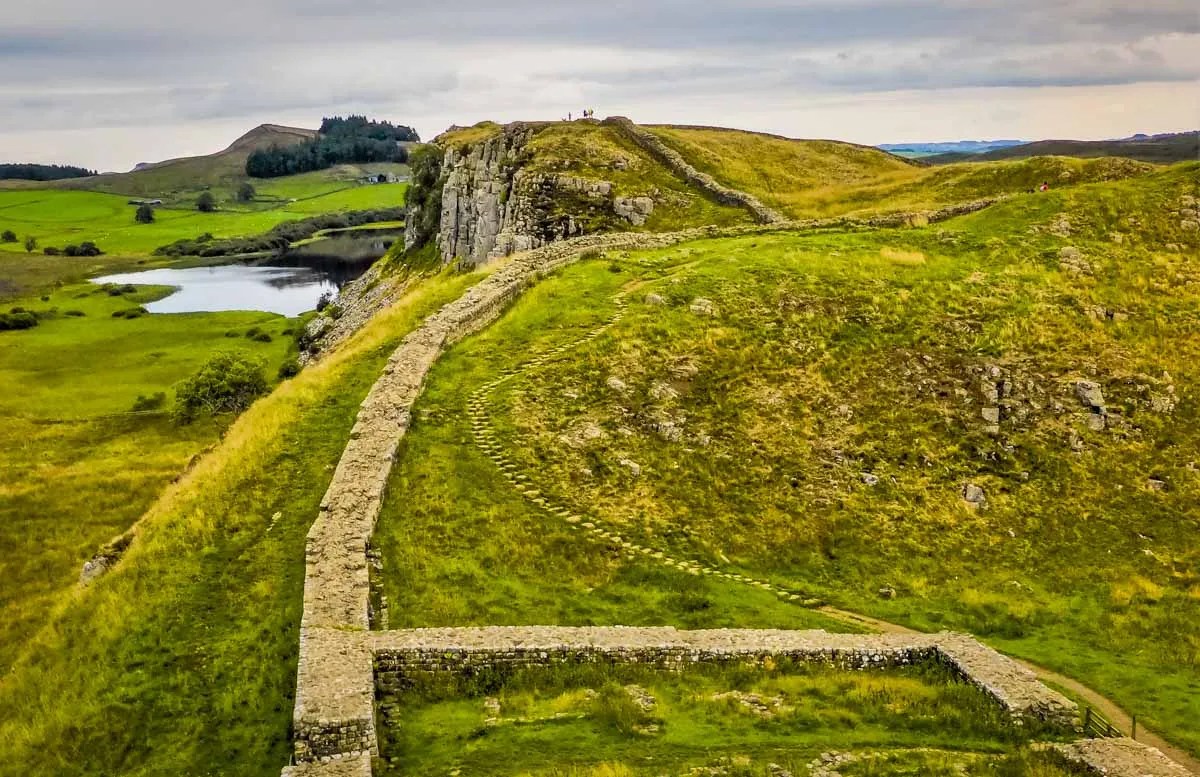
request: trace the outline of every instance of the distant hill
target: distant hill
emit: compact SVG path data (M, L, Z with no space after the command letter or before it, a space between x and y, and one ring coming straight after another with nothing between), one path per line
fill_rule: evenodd
M876 147L894 154L909 158L919 158L941 154L972 154L983 153L997 149L1026 144L1024 140L1001 139L1003 140L965 140L949 142L922 142L881 144Z
M1200 131L1173 133L1148 136L1140 135L1125 139L1096 141L1058 140L1044 140L996 149L982 153L947 153L923 157L920 161L930 164L939 164L1020 159L1042 156L1065 156L1081 158L1122 157L1153 163L1170 163L1200 160Z
M56 188L84 189L140 197L154 197L169 201L192 196L195 192L205 189L234 189L245 177L244 168L249 155L259 149L294 145L316 137L317 133L313 130L269 124L264 124L244 134L223 150L210 155L170 159L159 162L139 164L134 170L126 173L114 173L57 182Z

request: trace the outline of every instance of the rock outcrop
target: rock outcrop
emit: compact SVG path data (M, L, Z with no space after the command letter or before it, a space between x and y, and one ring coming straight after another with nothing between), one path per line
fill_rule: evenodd
M500 133L473 144L446 149L441 166L440 214L435 238L443 265L453 262L472 267L490 259L536 248L556 241L596 232L643 226L656 207L652 197L619 197L611 181L527 170L532 155L526 146L545 125L515 123L505 126ZM406 249L426 238L412 229L406 235ZM409 223L419 222L419 213L409 212Z

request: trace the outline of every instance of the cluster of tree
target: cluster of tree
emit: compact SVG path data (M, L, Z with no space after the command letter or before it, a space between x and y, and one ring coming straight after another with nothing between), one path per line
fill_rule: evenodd
M17 179L37 181L52 181L73 178L86 177L98 175L96 171L74 166L32 164L23 163L19 164L0 164L0 179Z
M328 168L338 164L352 163L407 162L408 154L401 142L418 142L417 133L409 127L392 125L388 122L375 122L361 116L351 116L347 118L336 117L323 119L320 134L317 138L296 145L255 150L249 157L245 167L247 175L258 178L278 177Z
M54 247L48 246L43 249L44 254L50 256L56 256L61 255L69 257L91 257L100 256L104 253L93 241L85 241L78 245L68 245L61 249Z
M153 254L163 256L191 256L212 257L283 251L295 242L309 238L319 231L327 229L339 229L371 223L403 220L405 212L403 208L356 211L321 215L305 219L280 223L265 234L241 238L215 239L209 233L190 240L185 239L156 249Z
M420 138L413 128L401 125L394 125L387 121L373 121L362 115L351 115L344 118L339 116L323 118L319 133L325 137L350 136L364 137L379 140L390 140L398 142L419 142Z
M139 205L135 213L135 222L143 224L148 224L154 222L155 216L153 206L145 203Z

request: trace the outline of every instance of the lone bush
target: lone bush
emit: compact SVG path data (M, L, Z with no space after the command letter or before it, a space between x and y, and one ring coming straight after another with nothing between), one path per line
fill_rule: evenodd
M138 395L132 407L132 412L144 412L156 410L162 407L165 403L166 397L165 392L156 392L150 396Z
M154 222L155 218L153 207L147 204L139 205L135 213L135 221L138 223L146 224Z
M292 359L283 363L279 368L278 375L280 379L286 379L294 377L299 374L301 367L297 359Z
M173 415L177 423L190 423L202 414L238 413L244 410L258 397L267 391L267 382L263 374L263 363L242 353L217 353L195 374L176 386L176 397Z
M200 194L196 202L197 209L202 212L208 213L216 211L216 202L215 198L211 193L206 191Z
M38 321L37 317L32 313L21 310L9 313L0 313L0 331L22 330L32 328L37 325Z
M7 229L0 233L0 242L9 243L17 243L18 238L15 232L10 229Z

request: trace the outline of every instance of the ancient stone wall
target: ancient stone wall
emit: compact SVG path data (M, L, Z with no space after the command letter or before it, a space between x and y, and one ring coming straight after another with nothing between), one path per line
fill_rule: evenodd
M1102 739L1089 739L1058 746L1054 748L1070 762L1083 766L1088 773L1103 777L1192 777L1192 772L1166 757L1161 751L1128 738L1106 738Z
M788 221L785 217L764 204L753 195L727 187L711 176L696 169L677 152L652 133L639 127L626 117L608 117L602 123L620 130L629 139L661 162L680 178L708 193L720 203L746 208L760 225Z
M964 634L833 634L819 630L807 631L740 629L681 631L668 627L482 627L478 628L419 629L376 633L371 638L378 694L384 698L408 688L414 680L446 672L468 674L485 669L502 672L524 667L581 663L638 664L674 671L698 663L764 663L769 659L825 664L854 669L885 668L924 662L940 662L961 679L972 684L1017 719L1034 719L1065 727L1074 727L1078 716L1076 705L1041 683L1031 671Z

